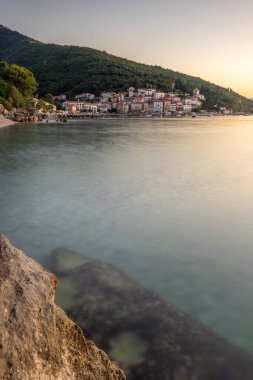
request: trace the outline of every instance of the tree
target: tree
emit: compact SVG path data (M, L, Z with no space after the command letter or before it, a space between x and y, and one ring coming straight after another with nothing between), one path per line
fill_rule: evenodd
M9 94L8 99L9 102L17 107L23 107L25 104L25 100L21 93L20 92L14 85L10 86L10 90Z
M116 114L117 112L117 108L112 108L108 110L109 113Z
M5 81L1 79L0 80L0 97L5 98L7 98L9 93L9 87L10 87L8 83Z
M28 70L15 64L9 64L5 62L1 61L0 64L0 97L6 101L9 109L11 106L18 107L22 107L27 106L31 104L31 98L34 92L37 88L37 83L32 73Z
M36 105L36 108L40 110L44 110L42 109L46 110L46 104L44 100L40 99L39 99Z
M13 85L18 89L23 96L30 96L34 93L37 88L37 84L36 80L31 71L28 70L15 64L6 64L6 62L1 62L0 67L0 76L4 80Z
M43 100L49 103L53 103L53 95L51 93L47 93L43 98Z
M5 99L1 97L0 98L0 104L2 104L9 112L12 108L12 105Z

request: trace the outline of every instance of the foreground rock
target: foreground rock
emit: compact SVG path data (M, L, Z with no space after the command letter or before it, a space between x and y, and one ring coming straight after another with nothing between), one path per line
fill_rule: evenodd
M118 361L127 374L127 380L253 380L253 356L236 347L214 334L209 330L151 292L147 290L111 265L95 261L90 261L84 257L65 249L57 249L51 256L51 264L60 278L58 301L66 309L69 314L83 329L89 333L89 337Z
M84 338L81 329L65 315L65 314L54 302L55 291L57 283L56 277L34 261L26 256L20 251L14 248L4 236L0 235L0 362L0 378L6 380L49 380L53 379L62 380L74 379L79 380L85 379L90 380L121 380L125 379L123 372L118 368L117 364L111 361L105 353L97 348L94 343Z

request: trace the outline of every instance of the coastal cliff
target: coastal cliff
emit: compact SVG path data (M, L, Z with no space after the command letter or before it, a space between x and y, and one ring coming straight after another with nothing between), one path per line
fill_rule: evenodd
M96 347L94 343L84 337L81 329L72 321L66 315L54 302L57 278L36 262L17 249L12 246L5 236L0 235L0 360L0 371L1 379L8 380L49 380L53 379L62 380L86 379L93 380L124 380L125 376L116 363L111 361L105 353Z

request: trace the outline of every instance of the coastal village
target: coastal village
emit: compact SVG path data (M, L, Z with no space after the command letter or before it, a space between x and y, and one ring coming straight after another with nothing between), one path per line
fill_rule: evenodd
M201 94L198 88L195 88L191 94L184 94L174 90L168 93L160 91L151 87L137 89L130 87L127 91L123 92L110 92L112 91L102 92L98 98L93 94L87 93L83 93L76 95L74 100L68 100L66 95L62 95L54 96L54 101L60 103L65 111L68 115L80 114L99 115L112 114L134 116L144 116L148 117L157 116L178 116L191 115L200 110L205 99L204 95Z
M58 121L65 122L69 119L124 117L181 117L188 116L195 117L198 115L208 116L221 115L231 115L233 110L223 107L219 107L216 112L208 112L203 109L205 98L198 88L193 89L192 94L183 93L177 90L172 87L172 91L167 93L151 87L137 89L130 87L126 92L114 92L110 91L102 92L97 98L94 94L88 93L82 93L78 94L72 99L68 99L65 94L55 96L48 94L43 98L39 99L37 95L33 100L33 107L24 109L14 109L9 112L4 106L0 104L0 120L2 116L16 122L38 122L42 121L51 122ZM49 96L50 100L45 99Z

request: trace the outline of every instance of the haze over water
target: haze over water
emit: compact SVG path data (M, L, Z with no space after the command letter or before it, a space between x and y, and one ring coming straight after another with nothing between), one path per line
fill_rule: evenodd
M191 120L178 119L172 120L104 120L76 122L66 125L22 125L0 129L0 231L6 234L13 243L41 262L55 247L62 246L73 249L90 257L113 263L146 286L158 293L233 342L253 351L253 284L252 279L253 257L253 117L237 117L233 118L199 118Z

